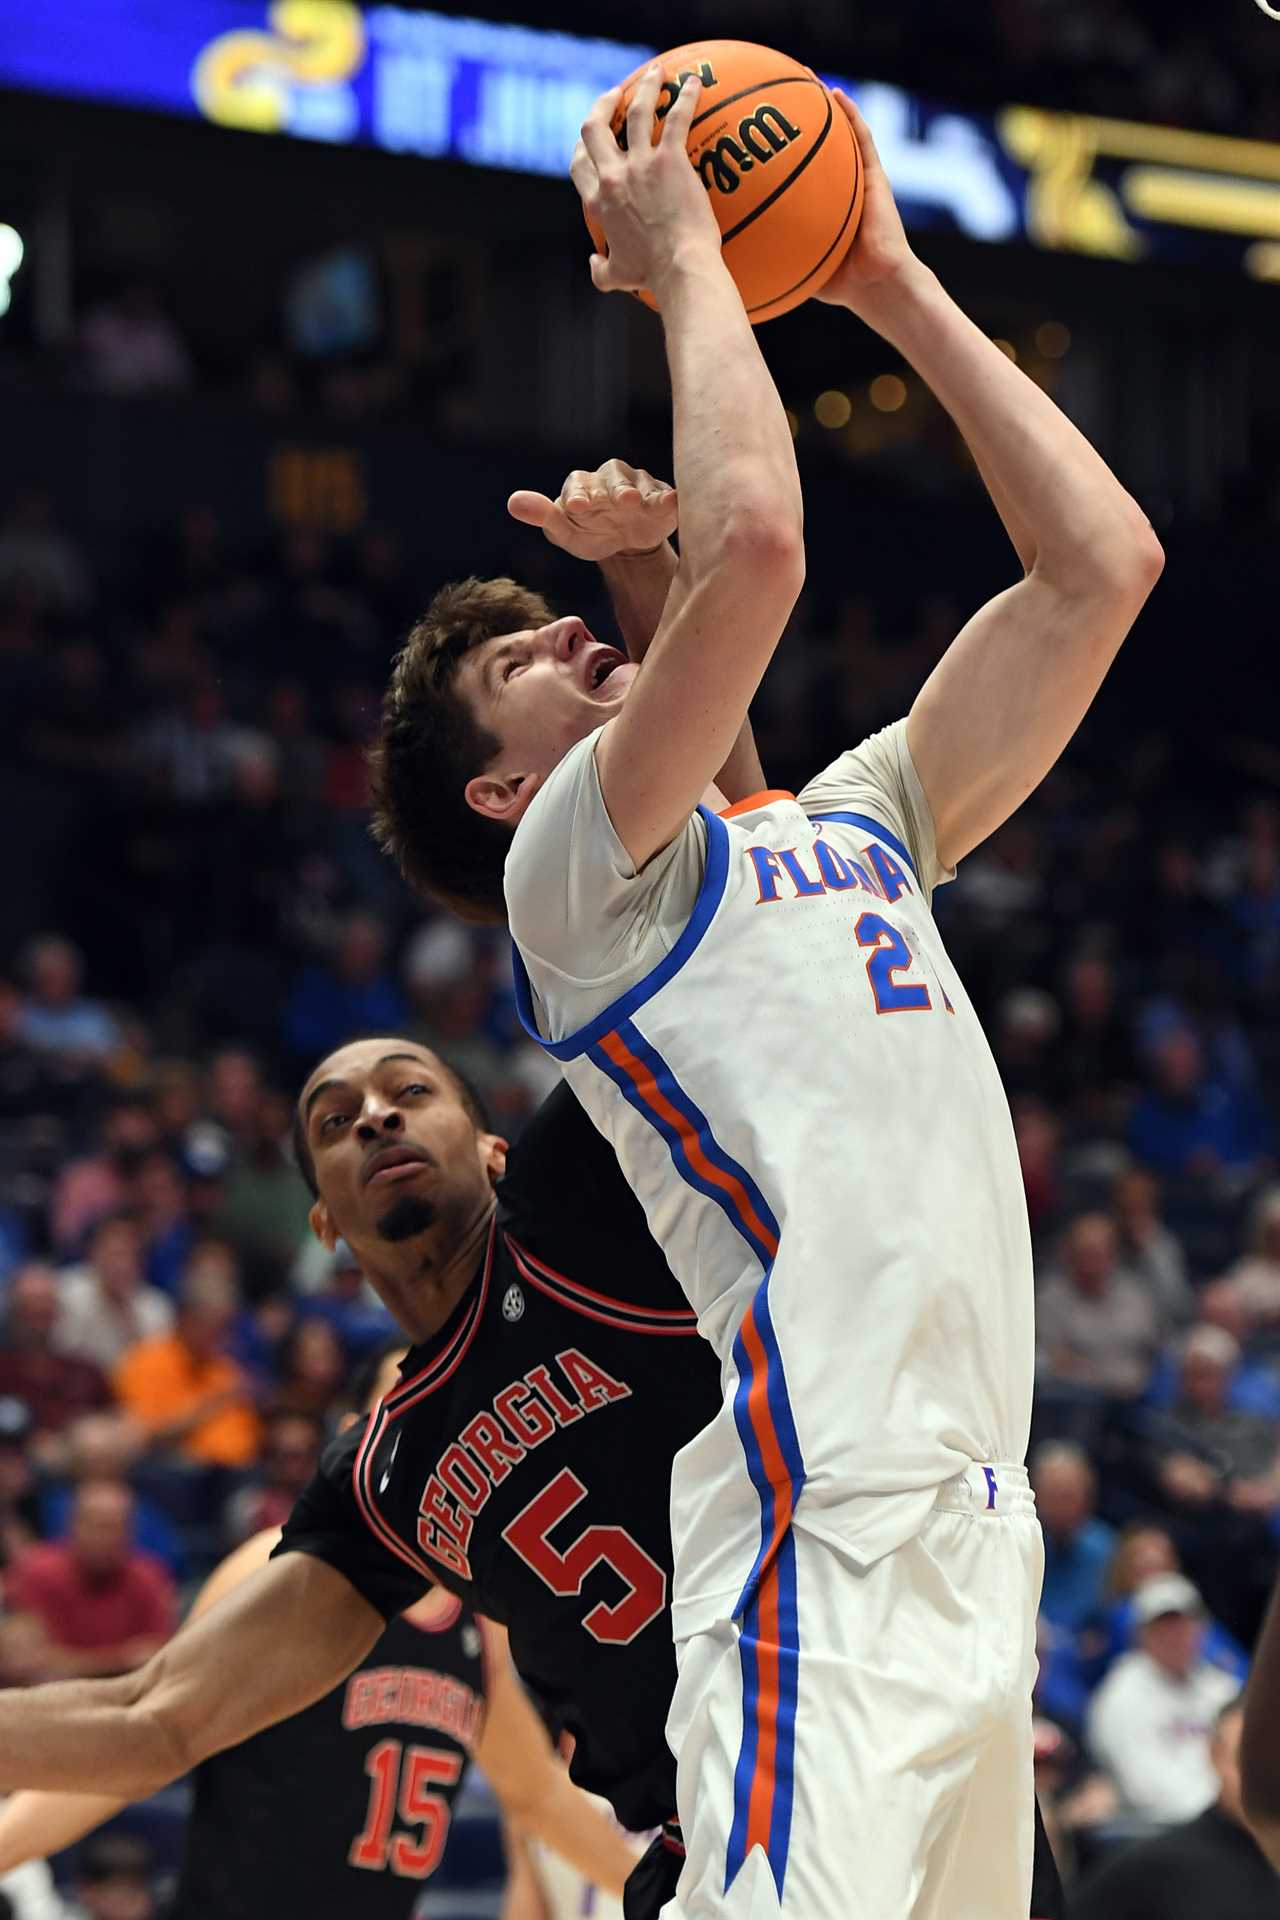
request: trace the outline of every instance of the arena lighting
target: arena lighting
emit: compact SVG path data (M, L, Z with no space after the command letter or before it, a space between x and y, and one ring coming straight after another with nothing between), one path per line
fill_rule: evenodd
M829 390L819 395L814 404L815 417L820 425L830 430L837 430L847 426L852 416L852 404L847 394L839 390Z
M1071 335L1069 329L1060 322L1046 321L1039 326L1035 335L1035 344L1038 352L1046 359L1061 359L1069 352L1071 344Z
M0 8L0 86L184 115L234 130L341 145L360 144L406 156L563 177L582 118L595 96L652 55L641 45L350 0L191 0L177 7L146 0L42 0L39 6ZM844 81L870 122L909 227L947 229L986 243L1017 242L1111 258L1212 264L1246 272L1250 244L1276 234L1280 196L1280 145L1012 105L993 115L962 112L887 84Z
M0 223L0 316L8 311L11 300L11 282L23 262L25 249L21 235L10 225Z

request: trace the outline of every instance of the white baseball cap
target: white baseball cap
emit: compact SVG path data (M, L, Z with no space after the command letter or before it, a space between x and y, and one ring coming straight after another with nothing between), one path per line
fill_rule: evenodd
M1138 1588L1134 1596L1135 1616L1139 1624L1144 1626L1165 1615L1172 1614L1202 1616L1205 1611L1203 1600L1192 1582L1180 1573L1165 1573L1151 1578Z

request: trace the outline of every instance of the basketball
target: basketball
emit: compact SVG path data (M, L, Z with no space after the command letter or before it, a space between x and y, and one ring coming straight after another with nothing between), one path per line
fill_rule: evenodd
M864 172L853 130L829 90L810 69L784 55L751 43L716 39L682 46L660 56L664 79L654 137L688 77L700 77L704 92L688 138L688 152L708 191L721 230L724 255L753 325L786 314L820 291L842 261L857 230L863 203ZM647 67L628 78L612 124L622 140L632 93ZM608 251L602 231L587 219L598 251ZM638 296L655 307L651 294Z

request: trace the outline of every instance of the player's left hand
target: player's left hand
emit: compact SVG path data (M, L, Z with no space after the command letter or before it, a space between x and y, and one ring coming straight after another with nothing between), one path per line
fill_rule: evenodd
M892 291L894 285L919 264L910 244L886 173L867 122L850 98L837 88L834 97L850 122L861 153L865 174L865 198L860 226L847 256L830 281L816 297L823 302L844 306L866 318L871 316L865 310Z
M576 470L568 476L556 501L536 492L519 491L510 496L508 512L524 525L540 528L551 543L581 560L599 562L607 559L648 554L662 546L676 530L679 518L675 488L615 458L592 472Z

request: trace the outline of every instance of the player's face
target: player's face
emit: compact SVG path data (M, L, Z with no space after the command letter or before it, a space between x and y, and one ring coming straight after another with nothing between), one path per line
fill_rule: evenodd
M573 746L618 713L639 669L618 649L598 642L579 618L569 616L543 628L490 640L466 655L459 669L458 688L484 726L497 736L502 744L491 766L468 783L467 800L476 811L514 825L548 775Z
M320 1197L312 1218L316 1232L329 1244L345 1238L369 1272L385 1265L390 1249L419 1242L427 1233L446 1238L490 1203L493 1182L505 1165L505 1142L477 1130L451 1077L431 1051L399 1039L377 1039L353 1043L332 1055L313 1072L300 1097L300 1110Z

